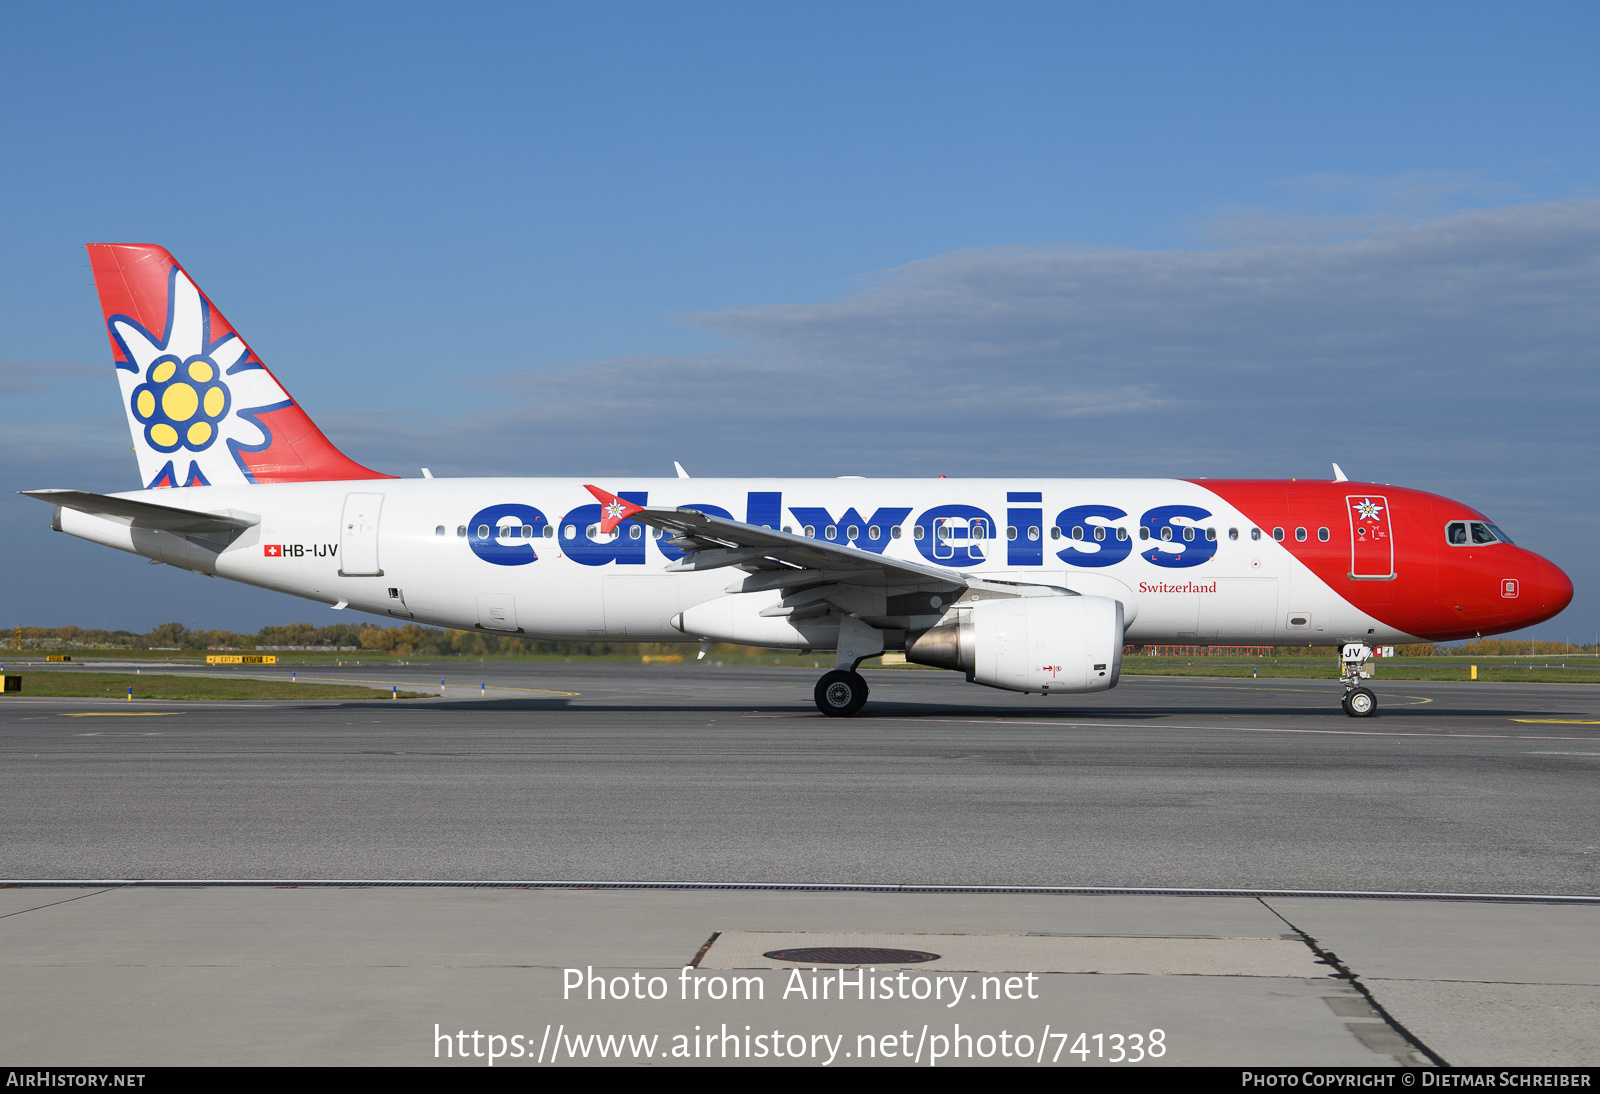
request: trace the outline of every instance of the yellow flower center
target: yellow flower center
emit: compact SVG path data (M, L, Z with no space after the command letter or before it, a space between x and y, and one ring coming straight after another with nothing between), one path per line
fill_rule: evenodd
M162 396L162 408L168 418L178 422L186 421L194 415L199 406L199 395L188 383L174 383Z

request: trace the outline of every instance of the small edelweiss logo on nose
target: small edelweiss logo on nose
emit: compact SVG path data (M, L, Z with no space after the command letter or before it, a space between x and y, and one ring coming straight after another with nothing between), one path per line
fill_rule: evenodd
M1353 506L1360 520L1378 520L1383 507L1376 504L1370 499L1364 499Z
M135 417L144 427L146 442L158 450L169 453L182 448L197 452L210 448L219 434L219 424L229 411L231 399L227 386L221 382L218 365L205 355L196 355L184 360L172 355L163 355L149 365L145 382L135 389L132 396L132 410Z

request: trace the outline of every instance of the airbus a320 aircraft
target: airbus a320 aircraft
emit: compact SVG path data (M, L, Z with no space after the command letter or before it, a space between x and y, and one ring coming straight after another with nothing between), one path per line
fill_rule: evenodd
M348 608L440 626L546 638L721 642L836 652L835 667L816 684L816 704L825 715L855 715L869 695L858 664L883 651L903 651L909 662L961 671L970 682L1029 694L1089 694L1117 686L1124 643L1341 645L1345 711L1361 718L1377 708L1364 666L1373 645L1458 639L1530 626L1558 614L1572 599L1572 583L1557 566L1520 547L1473 507L1431 494L1379 484L1333 481L1057 479L688 479L622 479L600 486L563 478L400 479L358 465L335 448L165 249L147 244L88 246L144 489L108 496L64 489L26 492L55 506L55 530L182 568Z

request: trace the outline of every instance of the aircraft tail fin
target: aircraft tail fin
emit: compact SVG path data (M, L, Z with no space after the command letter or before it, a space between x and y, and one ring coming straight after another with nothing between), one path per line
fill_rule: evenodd
M183 486L392 478L355 463L333 446L170 254L156 245L88 244L89 253L143 484L148 488Z

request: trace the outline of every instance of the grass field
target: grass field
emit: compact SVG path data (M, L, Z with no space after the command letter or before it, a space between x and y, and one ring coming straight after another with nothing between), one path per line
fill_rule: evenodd
M23 673L23 690L0 698L0 703L13 696L126 698L131 686L134 699L207 700L359 700L392 698L392 692L358 686L193 676L81 672L69 670ZM399 698L434 697L429 693L400 691Z
M204 669L204 651L131 651L73 650L76 667L63 671L31 672L29 662L43 662L44 650L0 656L7 672L24 674L26 693L45 695L124 694L129 683L136 685L135 697L172 698L371 698L388 696L365 688L218 679L204 686L197 681L212 678L103 675L104 682L83 691L37 691L35 682L46 676L89 680L94 660L134 661L153 667L169 663ZM1375 679L1403 681L1469 681L1474 663L1483 682L1600 684L1600 661L1590 656L1540 656L1530 659L1506 657L1422 657L1378 659L1368 663ZM1263 658L1125 656L1122 663L1124 674L1236 678L1337 679L1340 672L1332 650L1318 650L1315 655L1284 655ZM606 663L640 664L640 654L614 654L598 656L492 655L486 658L419 656L401 659L375 650L340 654L288 651L275 654L279 668L300 665L386 667L414 664L456 667L483 662ZM658 646L671 651L646 658L670 671L693 671L697 665L760 666L824 670L833 668L832 651L805 653L715 644L702 662L696 658L696 645ZM175 692L146 694L138 689L157 679L175 682L170 686L218 688L203 695ZM944 671L913 665L883 665L876 657L864 662L862 668L910 671ZM260 674L262 666L216 666L214 671ZM246 694L252 688L287 690Z

